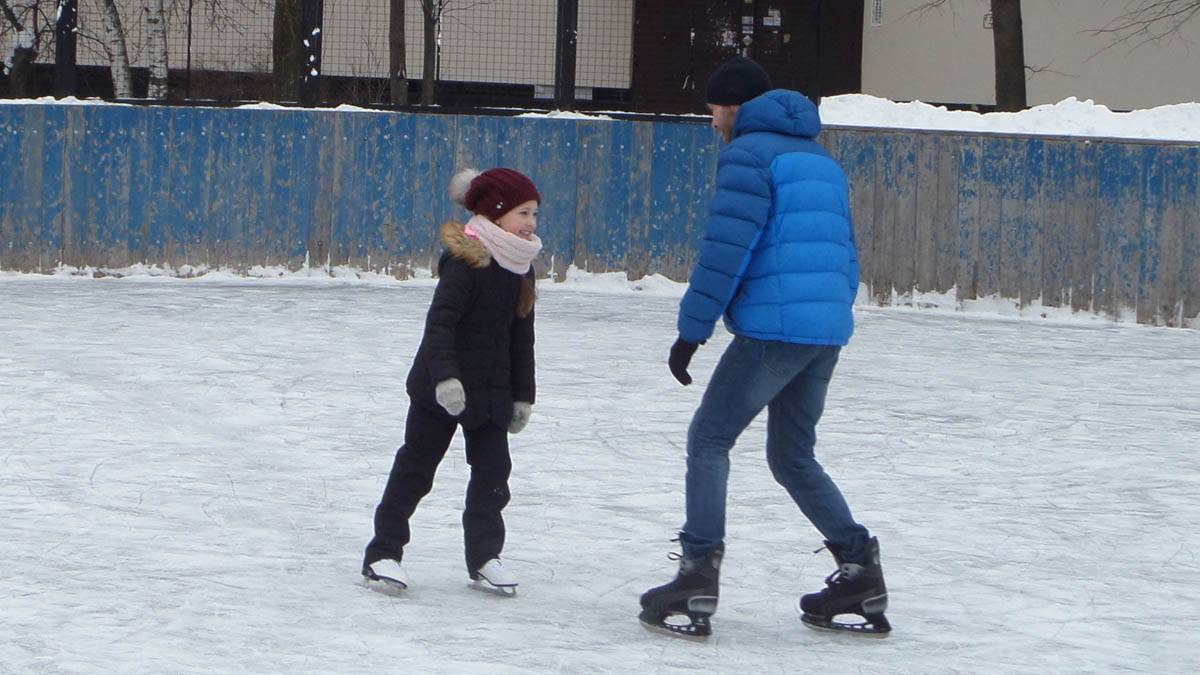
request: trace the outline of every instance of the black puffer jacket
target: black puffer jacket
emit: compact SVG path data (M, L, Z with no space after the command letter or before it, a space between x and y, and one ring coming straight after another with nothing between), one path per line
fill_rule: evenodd
M516 309L520 295L521 277L496 264L480 241L465 236L462 224L448 223L442 227L441 239L447 248L438 264L439 279L427 317L424 334L407 381L407 391L414 401L440 411L435 395L435 384L450 378L459 378L466 392L466 408L458 419L465 428L475 428L490 420L505 429L511 421L514 401L534 402L534 312L523 318L516 317Z

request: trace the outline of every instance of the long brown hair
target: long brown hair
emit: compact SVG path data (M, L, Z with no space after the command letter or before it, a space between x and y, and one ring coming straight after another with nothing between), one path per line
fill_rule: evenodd
M516 314L520 318L526 318L532 312L537 296L534 280L531 274L522 275Z

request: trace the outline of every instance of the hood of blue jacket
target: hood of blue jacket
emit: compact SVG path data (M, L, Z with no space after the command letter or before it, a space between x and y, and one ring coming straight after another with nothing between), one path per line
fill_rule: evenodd
M791 90L777 89L766 92L741 106L734 127L734 137L753 132L771 132L806 138L814 138L820 133L821 125L818 109L807 96Z

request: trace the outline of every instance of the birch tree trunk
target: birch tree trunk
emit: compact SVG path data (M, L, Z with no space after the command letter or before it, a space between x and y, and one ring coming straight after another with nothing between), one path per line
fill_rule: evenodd
M166 38L166 26L163 0L146 0L143 9L148 32L147 42L150 64L149 84L147 97L151 99L166 99L169 93L168 82L168 56Z
M133 98L132 82L126 43L126 35L114 0L100 0L106 35L106 45L110 58L110 67L114 88L114 97L119 98Z
M435 98L435 76L438 45L440 19L444 0L421 0L423 15L423 67L420 103L424 105L432 105Z

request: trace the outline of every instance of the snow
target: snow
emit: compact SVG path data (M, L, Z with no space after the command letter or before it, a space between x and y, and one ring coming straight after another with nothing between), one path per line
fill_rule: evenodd
M857 516L881 538L895 634L877 643L801 628L793 607L798 594L816 590L833 567L816 534L772 480L763 456L765 417L755 421L734 450L723 595L710 642L696 644L646 632L636 624L637 595L673 575L670 538L683 521L684 432L728 335L719 332L695 357L693 387L678 387L664 363L683 286L657 275L638 281L571 270L563 283L542 282L538 319L539 399L528 429L513 439L514 472L505 562L523 582L517 598L498 598L467 589L459 523L466 467L458 438L413 522L414 538L405 561L413 587L399 599L361 588L357 569L409 404L403 385L435 282L426 271L410 282L346 268L221 270L137 266L105 272L61 268L56 275L0 274L0 503L4 505L0 579L0 672L339 672L504 673L553 672L1199 672L1200 584L1200 458L1200 331L1117 324L1097 316L991 298L958 303L952 293L905 298L913 308L857 308L858 333L841 358L820 432L819 455L847 494ZM855 95L824 99L826 124L1200 141L1200 103L1121 113L1073 99L1011 115L955 112ZM8 103L96 105L97 101L44 99Z
M899 103L867 95L853 94L823 98L821 106L822 122L827 125L972 131L1009 134L1053 135L1200 142L1200 103L1186 103L1161 106L1152 109L1127 112L1115 112L1090 100L1084 101L1071 97L1052 105L1041 105L1016 113L978 113L970 111L954 111L920 102Z
M553 110L545 113L530 112L516 115L516 117L529 118L544 118L566 120L603 120L610 121L615 118L605 114L584 113L573 111Z
M0 671L17 672L623 673L632 672L1197 672L1200 594L1200 458L1200 332L1064 318L1057 320L860 307L856 337L843 353L820 429L819 455L848 496L857 516L881 538L895 633L879 642L803 629L793 609L797 594L818 589L832 566L818 539L765 467L765 418L753 423L733 452L726 565L714 638L702 645L647 632L636 623L637 595L673 575L670 538L683 519L684 432L727 337L721 330L694 359L695 386L680 388L665 369L681 286L654 277L634 285L617 277L573 273L565 284L542 283L537 325L539 397L528 429L512 439L514 469L505 562L523 584L512 600L470 591L462 564L460 517L466 467L459 438L413 520L414 536L405 561L413 586L397 599L358 586L360 559L408 406L402 385L419 340L434 282L348 274L277 275L261 269L258 279L213 272L190 280L141 273L124 279L0 274L0 490L5 533L0 548Z
M0 98L0 105L107 105L123 105L127 106L131 104L110 102L93 99L82 99L72 96L60 98L56 98L51 95L32 99L18 99Z
M14 47L19 48L33 48L36 40L36 36L33 30L29 27L23 27L21 30L17 31L14 44Z
M979 113L968 111L954 111L920 102L895 102L863 94L823 97L821 107L822 123L832 126L847 126L961 131L1003 134L1023 134L1152 140L1200 143L1200 103L1185 103L1127 112L1115 112L1092 101L1080 101L1072 97L1055 104L1038 106L1018 113ZM612 120L614 115L628 114L617 111L580 112L576 111L522 112L518 109L509 109L516 117L553 119L565 121L594 120ZM36 99L0 99L0 104L53 104L128 105L70 98L43 97ZM332 108L312 108L312 110L332 110L388 114L388 111L342 104ZM241 109L279 110L285 107L268 103L255 103L237 106ZM702 121L707 115L673 115L669 118L692 117Z
M820 112L823 125L880 128L895 128L976 132L1011 135L1018 134L1152 140L1200 143L1200 103L1187 103L1162 106L1146 110L1115 112L1090 100L1084 101L1071 97L1052 105L1041 105L1016 113L981 113L970 111L955 111L921 102L896 102L864 94L849 94L825 97L821 101ZM599 111L588 113L568 113L561 110L547 113L527 113L519 116L570 119L612 119L611 115L621 115L621 111ZM704 120L708 115L673 115Z

